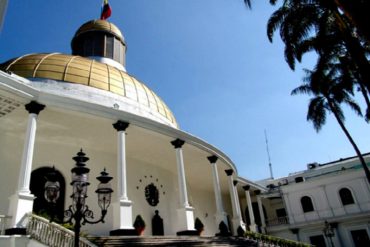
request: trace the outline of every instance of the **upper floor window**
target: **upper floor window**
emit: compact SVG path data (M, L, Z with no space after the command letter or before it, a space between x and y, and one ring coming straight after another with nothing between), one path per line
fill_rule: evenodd
M351 192L348 188L343 188L339 190L339 193L342 204L345 205L354 204L354 200Z
M305 196L301 198L301 202L302 208L304 213L314 211L314 209L312 201L310 197L306 196Z

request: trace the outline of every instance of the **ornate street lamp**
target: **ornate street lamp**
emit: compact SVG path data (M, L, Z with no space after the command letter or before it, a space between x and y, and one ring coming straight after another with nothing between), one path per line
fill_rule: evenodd
M74 223L74 230L75 236L74 243L74 247L79 247L79 239L81 224L84 225L87 223L91 224L95 224L100 222L104 223L104 219L111 201L111 194L113 191L110 182L113 178L106 172L105 168L101 173L102 174L96 178L100 182L96 191L95 191L98 195L98 204L101 209L101 216L99 220L94 221L94 214L85 203L85 199L87 198L87 189L90 184L88 181L88 174L90 170L85 164L89 159L81 149L73 159L76 163L74 168L71 169L72 175L72 180L71 184L73 187L73 192L71 196L72 200L72 204L64 213L66 220L62 223ZM51 172L45 185L45 199L54 207L59 196L59 191L60 187L59 183ZM51 215L54 215L53 211Z
M329 224L326 220L325 222L325 226L323 230L325 237L329 238L331 245L331 247L334 247L333 240L332 242L332 237L335 235L333 229L330 224L330 222Z

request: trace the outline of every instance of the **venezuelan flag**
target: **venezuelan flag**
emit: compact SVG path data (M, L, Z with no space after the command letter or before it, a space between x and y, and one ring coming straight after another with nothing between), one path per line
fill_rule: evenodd
M101 20L105 20L111 16L112 11L110 6L108 2L108 0L104 0L103 4L100 18Z

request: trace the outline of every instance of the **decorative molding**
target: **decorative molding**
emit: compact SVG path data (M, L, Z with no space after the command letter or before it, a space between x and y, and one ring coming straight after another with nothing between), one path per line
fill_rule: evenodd
M128 128L129 124L129 123L119 120L116 123L112 124L114 128L118 131L124 131Z
M32 112L32 114L36 114L38 115L45 107L45 105L40 104L35 101L31 101L31 102L25 105L25 109L31 114Z
M171 141L171 143L174 147L175 149L180 148L184 145L185 141L184 141L180 139L175 139L177 140Z
M211 164L215 164L217 162L218 158L217 156L213 155L212 156L208 156L207 158Z
M256 190L255 189L254 194L258 196L259 194L260 196L261 192L260 190Z
M225 169L225 174L226 172L227 176L231 176L232 175L234 171L231 169L227 169L226 171Z
M245 191L249 191L250 187L250 185L246 185L242 187Z

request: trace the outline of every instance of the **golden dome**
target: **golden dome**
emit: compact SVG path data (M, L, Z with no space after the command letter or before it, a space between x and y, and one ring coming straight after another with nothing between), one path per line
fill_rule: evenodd
M150 111L157 112L170 121L173 125L177 126L176 121L171 111L161 99L151 90L147 86L125 72L109 65L85 58L79 56L75 56L56 53L43 53L26 55L9 61L0 66L1 70L9 71L26 78L42 78L84 85L108 91L137 102L142 106L148 107Z
M78 37L80 35L87 32L94 31L99 31L106 32L110 33L116 37L123 43L124 43L124 38L121 32L118 27L111 23L105 20L101 20L100 19L96 20L92 20L85 23L77 30L75 34L74 39Z

